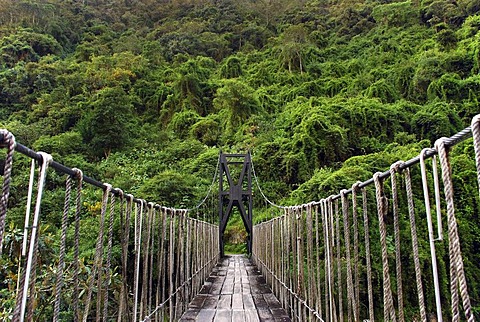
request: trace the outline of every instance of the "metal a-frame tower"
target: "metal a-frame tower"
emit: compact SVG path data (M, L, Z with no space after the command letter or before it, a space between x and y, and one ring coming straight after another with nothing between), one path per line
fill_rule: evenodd
M220 250L221 256L224 256L224 233L229 219L233 209L233 207L237 207L239 211L247 233L247 251L250 255L252 251L252 212L253 204L252 181L252 171L251 156L249 152L245 154L225 154L220 152L219 173L219 217L220 221L219 228L219 234ZM241 166L241 171L237 182L234 182L229 165ZM229 186L224 191L224 183Z

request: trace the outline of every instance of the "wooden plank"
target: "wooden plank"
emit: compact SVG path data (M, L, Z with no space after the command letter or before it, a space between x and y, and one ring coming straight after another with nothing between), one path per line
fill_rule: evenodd
M208 322L213 321L216 311L215 309L204 309L200 310L196 318L196 321ZM183 316L181 320L182 322L183 320Z
M207 297L206 296L202 309L216 309L219 298L219 296L211 295Z
M256 308L254 303L253 298L251 294L243 294L243 305L245 310L253 310Z
M217 305L217 309L231 309L232 303L232 295L230 294L228 295L220 295L220 297Z
M269 320L273 321L274 319L274 317L272 313L269 309L259 309L257 310L260 321L264 321Z
M273 293L267 293L263 295L269 308L272 309L282 308L280 303Z
M245 312L245 321L248 322L258 322L260 321L257 310L255 309L247 309L243 312Z
M218 266L214 268L204 285L199 295L193 299L180 321L204 321L208 322L217 321L228 322L232 321L245 322L290 322L291 320L282 308L280 303L271 292L271 290L265 283L265 279L251 261L243 256L232 256L222 260Z
M245 312L242 310L233 310L232 318L232 322L245 322Z
M234 284L233 293L242 293L242 284L240 283L236 283Z
M231 321L232 317L232 310L230 309L218 309L216 312L214 320L216 322L224 322Z
M206 296L200 294L193 299L189 305L189 308L195 309L199 309L202 308L205 300Z
M232 306L231 306L233 310L243 310L243 297L241 293L235 293L237 294L233 294L232 299Z
M191 321L195 321L197 317L199 312L200 312L200 309L189 309L183 314L182 319L182 320Z

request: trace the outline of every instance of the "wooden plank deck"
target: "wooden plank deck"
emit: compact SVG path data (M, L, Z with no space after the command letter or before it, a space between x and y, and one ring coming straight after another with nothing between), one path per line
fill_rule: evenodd
M289 322L291 320L283 309L278 301L266 284L264 278L250 260L242 255L233 255L222 259L205 283L202 289L189 305L187 310L179 321L209 321L258 322L262 321L269 322Z

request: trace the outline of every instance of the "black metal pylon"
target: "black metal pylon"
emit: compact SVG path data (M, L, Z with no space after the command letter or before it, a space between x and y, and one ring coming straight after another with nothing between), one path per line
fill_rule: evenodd
M220 152L219 173L219 217L220 221L219 228L219 234L220 250L221 256L224 256L224 234L228 220L235 206L238 208L247 233L247 252L251 255L252 247L252 213L253 201L251 169L251 157L249 152L246 154L225 154ZM234 182L228 165L243 165L237 182ZM227 181L228 190L224 190L224 175Z

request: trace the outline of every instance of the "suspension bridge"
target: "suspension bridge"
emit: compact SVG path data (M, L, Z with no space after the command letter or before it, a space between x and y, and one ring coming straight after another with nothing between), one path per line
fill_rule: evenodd
M471 297L470 281L480 278L465 268L470 255L465 251L456 211L464 198L476 199L477 208L466 211L477 212L480 192L480 115L476 115L469 127L449 138L440 138L432 148L422 149L414 159L394 163L384 172L373 173L367 181L359 181L333 195L294 206L278 205L268 199L261 187L250 155L220 155L212 186L219 180L218 213L216 219L201 210L213 188L198 206L191 209L170 208L128 193L87 176L81 170L58 163L47 153L34 151L16 141L14 135L5 129L0 130L0 144L5 156L1 165L2 191L0 202L0 251L18 265L15 288L7 291L16 295L8 304L4 292L0 293L1 306L11 305L8 321L37 321L39 312L50 311L53 321L279 321L461 321L476 321L480 299ZM61 235L58 245L58 260L53 271L46 272L42 260L42 207L52 172L65 178L63 213L59 214ZM233 208L237 208L245 225L249 256L223 256L223 234ZM473 195L465 196L458 193L457 169L451 166L451 150L461 145L474 161L468 177L479 187ZM10 246L12 240L6 236L6 226L9 222L9 207L25 199L25 222L18 259ZM253 225L252 201L254 189L275 211L277 216ZM101 190L95 227L84 226L85 209L96 195L84 193L87 188ZM91 230L95 231L95 247L92 251L92 262L87 265L79 254L80 243ZM29 189L25 197L11 190L12 182L20 182ZM31 158L30 170L17 164L16 152ZM236 182L229 170L234 163L240 165L239 178ZM234 162L228 158L244 158ZM114 264L115 255L119 262Z

